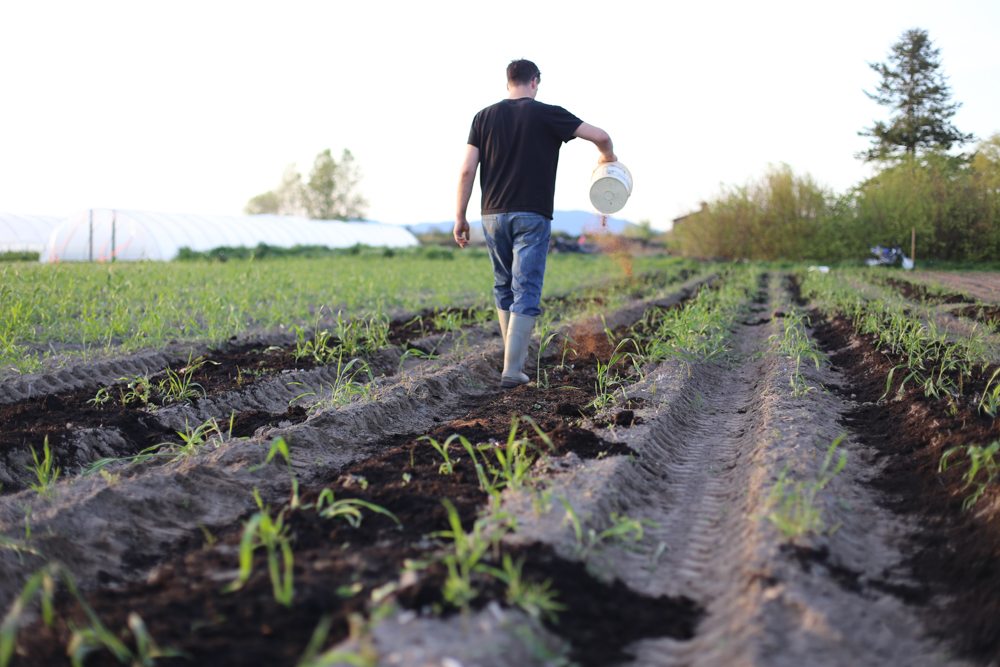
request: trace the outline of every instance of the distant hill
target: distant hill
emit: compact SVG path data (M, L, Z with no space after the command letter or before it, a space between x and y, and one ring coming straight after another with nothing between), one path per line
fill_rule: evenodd
M563 232L576 237L585 231L601 230L599 214L592 212L575 210L577 211L555 211L553 215L552 232ZM423 234L435 232L450 234L455 221L443 221L441 222L429 222L406 225L413 234ZM619 233L630 227L636 227L634 223L620 218L611 217L607 218L607 229L612 232ZM470 226L475 230L481 229L481 219L470 220Z

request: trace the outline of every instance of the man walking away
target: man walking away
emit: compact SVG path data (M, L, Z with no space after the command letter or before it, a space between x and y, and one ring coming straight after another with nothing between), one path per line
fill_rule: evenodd
M479 111L473 119L460 176L454 237L457 244L463 248L470 242L467 210L477 169L481 164L482 224L494 273L494 295L505 351L501 387L512 388L530 381L523 369L532 329L538 315L550 232L558 158L562 143L578 137L594 143L600 152L599 163L617 161L608 132L584 122L561 107L535 101L540 80L540 72L535 64L527 60L514 60L507 67L508 98Z

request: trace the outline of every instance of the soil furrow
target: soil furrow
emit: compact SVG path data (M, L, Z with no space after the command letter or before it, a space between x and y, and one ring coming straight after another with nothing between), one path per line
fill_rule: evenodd
M284 436L291 445L293 466L304 483L334 475L344 467L373 455L384 438L420 431L427 432L437 424L454 418L470 405L495 392L499 341L479 349L472 357L435 369L433 364L421 364L382 391L375 402L355 404L320 413L305 422L276 430L248 441L234 441L216 450L164 468L149 463L125 469L112 482L96 477L70 479L58 485L53 498L40 498L23 491L0 499L0 533L21 540L31 526L31 543L46 559L66 562L87 586L99 581L122 581L142 576L144 569L133 565L156 563L175 550L198 544L202 526L214 531L233 525L251 510L250 491L257 486L266 500L275 501L287 493L288 475L272 466L261 470L252 470L264 459L270 439ZM0 586L0 605L19 589L24 577L43 560L0 549L0 562L7 574ZM607 326L628 325L652 303L668 308L691 295L703 281L693 281L673 295L607 315ZM212 496L212 512L189 497L191 489L179 481L196 474L205 486L228 490L220 497ZM156 512L145 511L150 496L158 499ZM114 516L114 522L98 518ZM170 515L158 523L160 514Z

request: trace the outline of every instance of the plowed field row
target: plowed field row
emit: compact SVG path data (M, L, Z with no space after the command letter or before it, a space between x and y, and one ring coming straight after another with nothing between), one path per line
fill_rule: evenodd
M248 441L232 441L174 461L112 466L107 475L69 478L47 499L25 491L0 498L0 528L9 545L0 547L0 600L9 605L35 571L58 591L49 625L29 605L4 625L18 630L13 665L59 664L70 650L92 649L88 666L161 654L155 664L270 665L372 664L581 665L886 665L988 664L999 656L996 489L972 513L961 508L967 493L959 467L938 473L941 452L968 439L1000 437L995 422L910 389L883 396L894 361L842 316L825 316L802 299L792 276L735 267L714 281L695 280L665 296L639 300L604 315L565 322L553 338L541 333L537 381L504 393L496 388L500 342L484 331L435 361L411 358L404 373L388 373L376 396L317 411L302 420L266 421ZM190 408L189 417L259 408L216 398Z

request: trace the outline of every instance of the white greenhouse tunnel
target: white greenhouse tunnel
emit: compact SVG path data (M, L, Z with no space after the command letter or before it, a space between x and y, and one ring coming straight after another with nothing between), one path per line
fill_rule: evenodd
M41 252L45 246L52 232L65 219L57 216L25 215L0 213L0 252Z
M299 245L310 245L343 248L359 245L397 248L415 246L420 243L411 232L403 227L373 222L353 221L348 222L319 220L277 215L227 216L172 214L112 209L90 209L64 220L51 231L40 256L41 262L84 261L172 260L183 246L195 251L206 251L221 247L253 247L259 244L288 248Z

